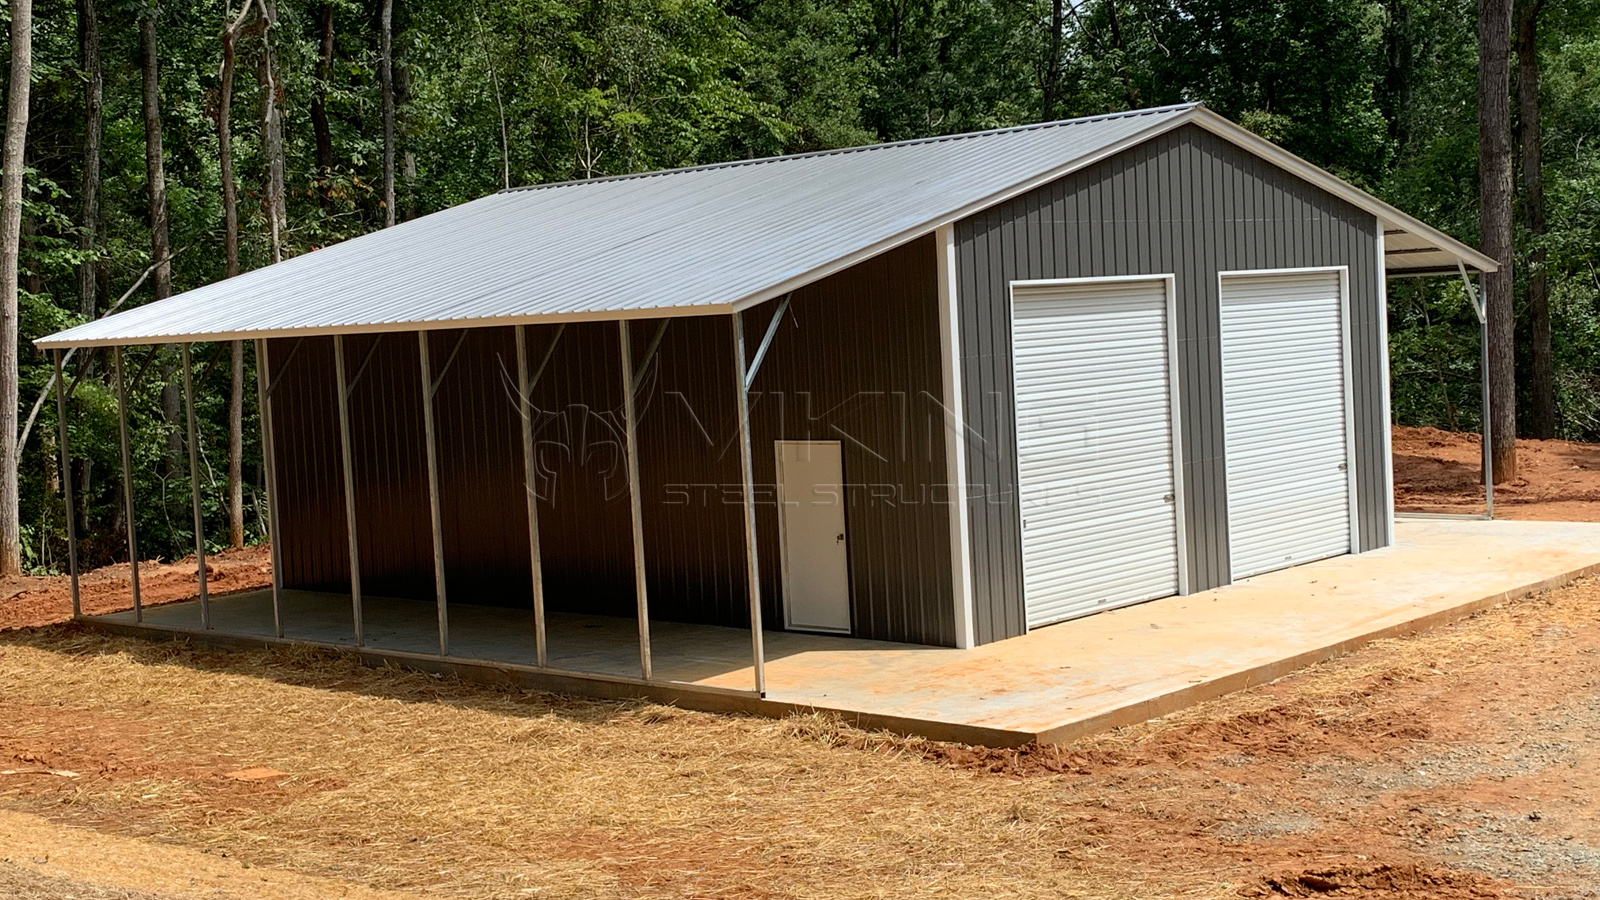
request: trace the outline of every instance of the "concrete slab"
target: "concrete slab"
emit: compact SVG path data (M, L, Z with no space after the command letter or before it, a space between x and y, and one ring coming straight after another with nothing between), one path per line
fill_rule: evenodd
M374 657L481 678L483 668L521 671L525 683L606 696L638 694L694 707L778 715L805 709L831 710L867 725L974 743L1058 742L1160 715L1245 686L1266 681L1379 638L1421 630L1600 570L1600 524L1401 519L1394 547L1326 560L1190 596L1168 598L1039 629L1021 637L967 651L824 636L769 632L766 698L739 697L752 683L746 630L653 623L657 676L679 682L672 685L625 684L639 675L633 620L596 617L551 617L551 665L612 680L603 690L584 680L531 672L531 616L483 607L451 606L452 656L472 656L470 663L438 661L432 605L413 601L369 601L368 631ZM286 600L287 638L348 645L348 597L293 593ZM270 599L261 593L217 599L212 618L219 630L259 640L271 636ZM151 610L148 623L184 631L198 625L198 611L189 602ZM132 616L119 614L96 620L121 630Z

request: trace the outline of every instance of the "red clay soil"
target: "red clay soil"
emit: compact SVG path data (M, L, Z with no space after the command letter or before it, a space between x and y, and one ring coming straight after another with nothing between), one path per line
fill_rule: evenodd
M1568 521L1600 521L1600 445L1554 440L1521 440L1517 442L1518 470L1516 479L1495 486L1495 511L1498 518ZM1481 441L1479 435L1449 432L1431 428L1396 427L1392 429L1397 511L1449 513L1482 512L1483 492L1481 480Z
M0 580L0 630L44 625L68 620L71 616L70 580L65 576L25 576ZM207 556L208 590L215 595L267 587L272 582L269 550L263 546ZM141 602L147 606L190 599L198 596L198 572L193 556L171 563L149 561L140 564ZM86 572L80 580L81 607L84 614L95 615L132 608L128 565L120 564Z

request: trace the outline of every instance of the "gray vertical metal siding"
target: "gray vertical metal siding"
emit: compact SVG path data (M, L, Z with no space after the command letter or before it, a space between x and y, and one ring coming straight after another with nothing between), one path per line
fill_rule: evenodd
M976 638L981 644L1024 632L1012 390L1009 283L1021 279L1173 273L1176 279L1181 441L1190 583L1194 591L1216 587L1229 581L1219 342L1218 272L1231 270L1343 265L1349 266L1352 381L1355 417L1358 512L1363 551L1383 545L1389 461L1385 456L1375 223L1372 216L1195 127L1189 125L956 224L964 402L969 422L968 475L975 496L971 508Z

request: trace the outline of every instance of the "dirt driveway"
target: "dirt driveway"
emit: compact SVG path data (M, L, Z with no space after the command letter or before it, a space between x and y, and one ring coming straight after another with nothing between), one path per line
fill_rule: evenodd
M0 895L42 898L317 897L1160 897L1325 896L1407 898L1589 897L1600 892L1600 584L1584 582L1415 638L1386 642L1251 691L1060 749L990 751L858 732L824 719L759 720L478 688L420 675L362 668L344 657L289 651L220 653L111 638L60 625L0 634Z

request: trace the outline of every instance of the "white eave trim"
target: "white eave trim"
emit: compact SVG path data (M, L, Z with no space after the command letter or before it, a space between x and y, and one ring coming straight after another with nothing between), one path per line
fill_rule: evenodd
M320 336L455 330L469 328L634 320L723 315L733 312L732 306L724 303L687 306L601 311L593 311L399 322L259 329L242 331L137 335L106 339L61 339L41 338L33 342L40 349L127 346ZM69 334L72 329L58 333Z

